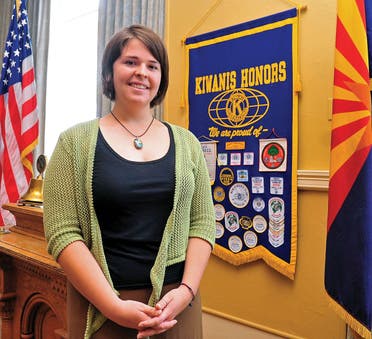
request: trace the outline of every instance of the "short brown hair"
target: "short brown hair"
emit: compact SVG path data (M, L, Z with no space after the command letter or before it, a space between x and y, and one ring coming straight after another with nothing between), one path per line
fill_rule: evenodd
M123 49L131 39L135 38L141 41L160 64L161 68L161 80L158 92L150 104L150 107L160 104L166 95L169 79L169 67L167 51L160 37L153 30L141 25L131 25L114 34L106 46L104 52L102 60L102 70L101 74L103 93L106 96L111 100L115 100L115 91L113 81L113 64L120 56Z

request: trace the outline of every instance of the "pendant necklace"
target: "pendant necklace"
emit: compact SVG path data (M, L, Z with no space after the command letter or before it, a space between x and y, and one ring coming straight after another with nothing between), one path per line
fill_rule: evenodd
M154 116L153 116L151 121L144 132L140 135L136 135L131 132L114 114L111 110L110 112L117 122L129 133L134 137L133 143L135 148L138 150L142 149L143 147L143 143L141 139L140 138L145 135L150 128L155 118Z

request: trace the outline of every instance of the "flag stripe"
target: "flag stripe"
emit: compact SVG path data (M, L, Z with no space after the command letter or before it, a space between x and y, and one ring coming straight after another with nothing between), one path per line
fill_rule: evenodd
M343 126L333 129L332 136L331 147L333 148L349 138L361 129L365 127L370 123L370 117L366 117L352 122Z
M332 179L334 173L338 171L353 154L358 148L365 132L365 130L360 130L344 141L338 145L334 147L331 151L331 162L332 166L330 168L330 178ZM354 165L357 169L359 167L359 163L355 163ZM331 145L332 143L332 137L331 139ZM332 187L330 189L332 192Z
M358 168L353 164L357 163L364 162L370 150L370 146L352 154L340 169L334 174L330 180L330 184L333 188L332 203L331 207L328 211L328 231L335 218L337 214L353 184L359 172L359 168ZM345 183L342 185L338 183Z
M354 92L349 89L351 88L343 88L338 86L334 86L334 100L343 100L356 101L358 100L358 96Z
M23 74L22 79L22 89L24 89L31 84L35 83L34 82L34 72L32 68L25 73Z
M354 43L351 39L349 34L345 28L342 22L338 18L337 23L339 25L337 34L338 34L336 41L336 47L339 52L349 61L360 75L368 74L368 70L365 61L357 48Z
M7 131L11 125L12 130L5 136L7 141L14 138L16 139L16 144L11 143L12 146L9 151L17 152L16 148L20 147L22 144L21 134L16 132L21 130L22 123L18 106L16 95L14 91L14 87L10 87L8 97L8 108L7 113L8 121L5 127Z
M333 129L335 129L346 124L350 123L350 113L348 112L344 112L342 113L334 114L333 117L332 123ZM363 111L357 111L353 112L353 118L356 120L358 120L369 116L369 112L365 110L361 110Z
M334 85L349 90L349 89L346 84L349 83L353 82L356 77L356 81L363 81L363 78L355 70L350 64L341 54L336 52L339 56L336 55L337 58L342 58L343 60L342 61L343 65L340 65L341 67L347 71L348 71L349 76L345 74L345 73L338 69L335 69L334 76ZM356 74L353 73L355 72Z
M339 99L335 99L333 102L333 110L334 114L341 113L346 112L344 111L351 112L366 109L365 105L362 102L358 101L352 101Z

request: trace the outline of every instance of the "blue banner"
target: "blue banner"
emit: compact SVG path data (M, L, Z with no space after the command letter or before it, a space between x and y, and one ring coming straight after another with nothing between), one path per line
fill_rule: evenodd
M287 11L186 39L186 48L188 53L187 100L189 116L189 128L202 143L210 173L216 213L216 224L217 236L214 254L236 266L254 260L261 259L293 280L295 271L297 226L297 93L294 89L298 86L297 53L297 9Z

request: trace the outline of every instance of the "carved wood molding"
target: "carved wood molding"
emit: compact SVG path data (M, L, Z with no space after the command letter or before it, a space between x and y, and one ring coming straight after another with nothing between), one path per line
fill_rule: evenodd
M43 338L43 329L44 323L50 319L54 322L58 321L55 310L53 310L53 307L48 299L43 296L39 293L35 293L29 298L23 308L22 316L21 321L21 338Z
M0 256L0 300L2 300L3 296L13 292L15 291L14 280L14 267L12 258L7 256Z
M14 270L13 263L13 259L5 256L0 258L0 317L2 320L11 319L13 318L15 302L16 297L14 279Z
M8 204L7 208L15 213L17 225L12 227L11 233L5 234L0 234L0 315L1 319L0 338L10 338L33 339L52 338L67 339L66 298L67 294L66 279L62 269L47 251L45 240L42 231L42 210L13 204Z
M297 178L298 190L302 190L323 191L328 191L329 183L329 170L297 170Z
M63 274L57 274L52 271L47 271L40 267L32 265L29 263L17 260L17 268L21 270L25 273L36 278L39 281L44 281L49 287L50 285L51 290L55 292L65 299L67 294L66 279Z
M9 293L7 294L2 294L0 297L0 318L3 320L8 319L12 319L14 314L14 310L16 295L16 293Z

